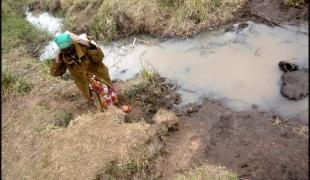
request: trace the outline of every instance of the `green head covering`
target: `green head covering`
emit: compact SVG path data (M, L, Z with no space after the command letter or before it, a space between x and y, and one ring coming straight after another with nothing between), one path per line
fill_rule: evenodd
M59 33L61 34L57 34L54 40L57 45L60 49L64 49L70 47L71 45L72 39L70 35L66 33Z

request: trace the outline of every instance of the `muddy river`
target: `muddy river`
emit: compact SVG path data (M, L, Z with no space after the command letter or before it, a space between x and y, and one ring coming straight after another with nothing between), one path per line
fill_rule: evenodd
M235 110L253 110L254 106L261 110L273 111L288 118L295 117L308 122L308 97L298 101L294 101L288 100L281 95L280 90L280 77L282 74L278 67L278 62L284 60L297 63L301 68L308 68L308 24L304 24L299 27L288 26L280 27L270 27L262 24L258 24L251 22L240 24L234 24L229 30L211 31L202 34L193 38L183 40L171 39L165 41L143 36L136 37L107 44L102 44L98 43L103 50L105 55L103 62L108 66L112 79L120 79L125 80L133 77L143 68L149 68L154 69L164 76L174 81L180 85L179 92L182 98L182 104L186 104L192 102L199 103L205 97L217 99L221 99L227 106ZM28 13L27 20L38 27L47 29L54 34L60 31L61 27L61 20L58 19L50 20L51 16L47 14L39 16L34 16ZM47 59L53 57L58 50L56 44L50 42L42 51L41 60Z

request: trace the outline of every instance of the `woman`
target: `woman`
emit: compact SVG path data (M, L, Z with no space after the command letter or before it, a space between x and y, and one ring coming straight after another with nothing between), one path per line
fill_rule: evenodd
M90 103L94 103L98 109L103 110L115 104L117 105L119 101L114 89L106 66L102 62L104 56L102 50L94 44L88 40L84 40L80 38L76 35L69 32L57 34L54 40L57 45L61 51L58 55L52 62L50 72L52 76L59 76L63 75L66 71L67 68L73 77L75 82L77 86Z

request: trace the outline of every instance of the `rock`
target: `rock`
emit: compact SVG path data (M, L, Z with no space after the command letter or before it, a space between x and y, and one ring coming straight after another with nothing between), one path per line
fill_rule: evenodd
M237 28L239 31L249 26L248 25L247 23L242 23L240 24L239 25Z
M280 61L278 65L279 65L280 70L284 72L293 71L297 71L298 69L298 65L293 63L291 63L284 61Z
M259 109L258 108L258 105L254 104L252 104L251 107L255 110Z
M171 111L170 111L163 109L159 109L155 115L154 114L153 120L155 123L156 124L166 124L168 128L172 127L179 123L179 120L175 114Z
M187 111L187 113L193 113L194 112L192 108L190 106Z
M242 168L247 168L248 166L248 164L247 163L243 163L239 166Z
M286 72L282 75L281 80L282 78L281 93L284 97L285 97L291 100L299 100L307 96L308 96L309 92L308 75L308 70L299 70L297 71Z
M173 129L177 129L177 127L180 121L176 115L171 111L170 111L163 109L159 109L155 115L154 114L153 120L157 126L157 132L162 135L166 134L169 130Z
M288 133L288 132L284 130L282 131L281 131L280 135L283 137L287 137Z
M190 104L186 106L188 107L186 111L188 115L192 113L194 113L198 112L201 107L201 105L199 104L194 104L190 103Z

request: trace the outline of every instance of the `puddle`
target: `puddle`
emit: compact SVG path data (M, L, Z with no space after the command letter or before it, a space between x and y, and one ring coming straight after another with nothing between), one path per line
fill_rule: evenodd
M299 101L290 101L284 98L280 93L280 77L282 74L278 67L278 62L284 60L298 63L301 67L308 68L308 37L307 24L300 28L289 26L282 28L277 27L273 28L260 24L256 24L252 22L247 22L247 27L241 29L238 24L235 24L233 29L228 32L221 31L213 32L209 32L188 40L178 40L172 39L164 42L160 42L156 39L139 36L134 43L123 41L114 42L109 45L100 45L104 51L105 57L103 62L107 65L112 79L120 79L124 80L134 77L141 69L141 62L149 66L154 68L164 76L177 82L182 87L179 91L182 96L183 104L191 102L199 102L203 97L207 97L221 99L225 102L227 106L237 110L251 110L251 105L256 105L259 109L268 111L272 110L277 113L287 117L297 117L304 121L308 121L308 97ZM51 42L42 55L46 53L41 59L53 57L56 53L49 49L56 45Z
M195 102L199 102L204 96L223 100L228 106L236 110L251 110L251 105L255 105L264 110L272 110L282 115L290 117L297 116L304 120L308 120L308 97L298 102L286 100L280 93L280 77L282 73L278 68L278 62L284 60L296 62L303 67L308 68L308 36L303 33L295 33L292 29L274 28L248 22L248 26L242 30L238 30L238 23L231 32L226 32L222 31L204 34L189 40L171 40L155 45L148 45L137 43L133 49L132 43L120 47L117 42L112 46L102 46L106 56L104 62L109 68L112 79L127 79L133 77L141 68L141 61L152 66L164 76L177 81L181 86L180 92L182 96L183 103ZM153 41L151 38L146 41Z

